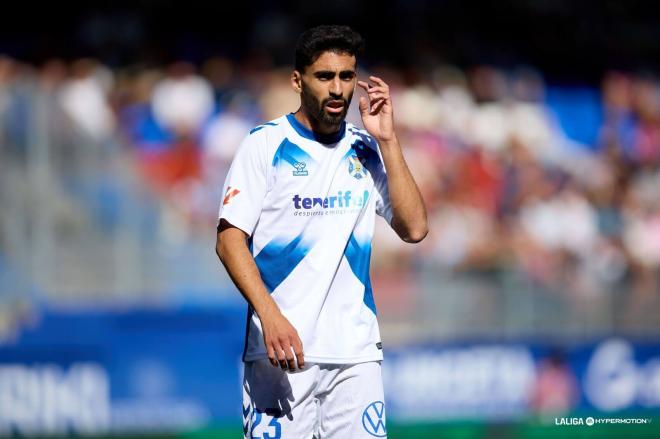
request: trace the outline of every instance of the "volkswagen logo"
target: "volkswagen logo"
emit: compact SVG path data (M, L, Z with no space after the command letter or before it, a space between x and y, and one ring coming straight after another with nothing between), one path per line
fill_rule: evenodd
M385 404L380 401L375 401L368 405L364 411L362 417L362 423L366 431L373 436L378 437L386 437L387 433L385 423Z

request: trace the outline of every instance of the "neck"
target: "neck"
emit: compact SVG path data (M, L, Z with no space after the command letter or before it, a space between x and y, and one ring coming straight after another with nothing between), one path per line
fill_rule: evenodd
M337 133L341 130L341 125L331 125L323 124L315 119L309 116L308 112L301 106L294 114L294 116L303 126L312 131L319 134L324 135L332 135Z

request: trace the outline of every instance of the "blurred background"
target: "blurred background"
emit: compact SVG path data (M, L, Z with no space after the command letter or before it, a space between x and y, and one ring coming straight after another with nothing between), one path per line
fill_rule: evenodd
M417 246L403 244L382 220L378 220L371 268L385 351L384 371L389 438L660 437L660 19L653 2L514 0L484 2L449 0L222 2L141 0L108 2L13 3L0 28L0 436L139 435L146 437L237 437L241 436L240 369L246 306L214 254L215 228L222 184L238 143L253 127L299 107L288 82L298 33L315 24L350 24L366 38L367 52L359 62L359 75L378 74L391 85L399 139L429 208L430 234ZM557 425L558 420L587 417L653 420L655 424L575 426ZM254 438L276 437L265 425L252 432ZM347 119L361 125L355 103Z

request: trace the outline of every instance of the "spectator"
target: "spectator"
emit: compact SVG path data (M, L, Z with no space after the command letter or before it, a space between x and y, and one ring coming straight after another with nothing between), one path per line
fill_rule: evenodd
M175 133L179 137L191 138L195 139L203 125L214 111L213 90L208 81L195 73L194 67L187 63L179 62L169 66L167 76L156 85L153 92L152 103L153 112L158 123Z
M60 93L60 101L62 106L77 127L86 135L97 141L107 140L113 133L115 126L115 117L109 105L108 96L113 84L112 72L90 59L82 59L73 63L71 68L72 72L71 78L62 86Z

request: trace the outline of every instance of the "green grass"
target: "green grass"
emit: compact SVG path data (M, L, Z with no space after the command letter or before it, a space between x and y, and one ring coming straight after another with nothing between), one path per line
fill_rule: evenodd
M460 422L404 424L392 422L388 424L388 439L395 439L660 439L660 416L654 416L651 424L639 425L627 425L559 426L554 424L554 418L548 423L542 423L536 420L516 423L502 423ZM109 439L238 439L243 438L240 424L236 425L226 425L178 434L154 434L134 435L128 434L105 436ZM620 417L650 417L635 415L617 416ZM281 439L306 439L284 437Z
M536 421L516 423L491 424L485 423L444 423L410 424L388 423L388 439L574 439L660 439L660 417L655 417L651 424L641 425L625 425L561 426L554 425L554 418L550 424L542 424ZM176 437L180 439L220 439L241 438L242 431L238 428L217 428L183 434Z

